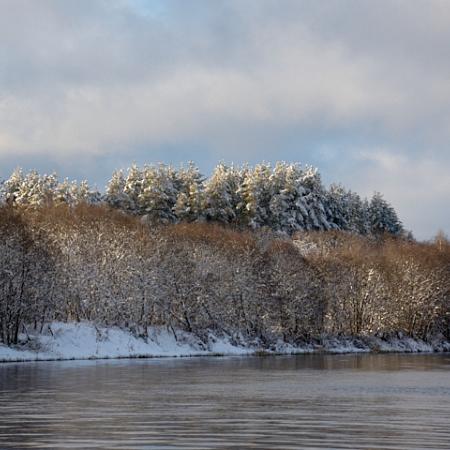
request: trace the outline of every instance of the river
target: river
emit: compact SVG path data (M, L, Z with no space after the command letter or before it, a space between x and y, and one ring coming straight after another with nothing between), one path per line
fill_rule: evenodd
M201 449L205 448L318 449L450 449L450 355L330 355L124 360L51 362L0 364L0 449L46 448L51 449Z

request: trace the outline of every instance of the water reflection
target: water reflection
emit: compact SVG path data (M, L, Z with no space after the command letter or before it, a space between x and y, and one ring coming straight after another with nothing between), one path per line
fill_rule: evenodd
M0 448L74 448L141 449L164 448L256 448L431 449L450 449L450 432L448 428L450 413L450 357L435 355L307 355L294 357L214 358L29 363L0 365Z

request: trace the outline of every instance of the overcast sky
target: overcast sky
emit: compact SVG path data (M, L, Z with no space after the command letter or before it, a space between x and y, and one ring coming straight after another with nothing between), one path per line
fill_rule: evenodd
M450 235L450 0L415 0L335 0L310 1L292 0L116 0L0 0L0 177L6 178L16 166L47 172L57 171L62 177L87 179L102 189L113 169L154 162L177 163L194 160L206 175L217 162L295 161L318 166L326 183L337 181L365 196L380 190L397 210L406 227L421 239L431 238L440 228Z

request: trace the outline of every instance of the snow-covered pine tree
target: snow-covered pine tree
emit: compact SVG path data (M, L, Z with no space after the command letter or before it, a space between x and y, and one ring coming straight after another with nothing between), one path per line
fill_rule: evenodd
M376 191L371 200L369 208L369 215L371 226L371 230L373 234L388 233L396 235L402 234L403 228L394 209L383 197L383 195Z
M58 184L58 180L56 174L46 175L45 174L41 176L35 169L24 175L19 168L12 175L5 183L7 191L7 198L17 204L29 206L42 206L50 204L53 202L53 196Z
M350 216L349 223L351 232L358 233L364 235L370 234L371 230L369 212L369 203L366 198L362 199L357 193L352 192L350 199Z
M125 192L126 183L126 179L124 175L122 169L118 171L114 171L111 178L108 183L106 187L104 198L105 202L112 207L125 211L133 211L134 205L127 192Z
M176 221L174 209L179 193L177 189L177 174L171 167L161 164L157 166L145 166L143 172L142 185L142 190L139 196L139 209L145 213L145 217L151 221L165 223L172 223Z
M239 210L242 199L239 190L243 180L243 171L238 169L233 166L229 167L223 163L219 163L215 168L211 177L205 182L204 193L204 211L206 220L215 221L225 223L236 223L238 218Z
M66 204L72 206L76 204L77 200L77 193L78 187L75 181L69 181L66 177L62 182L58 183L53 194L53 200L55 204Z
M301 230L305 230L309 214L308 213L307 202L305 197L306 191L303 182L304 171L299 164L291 164L287 170L286 183L285 189L291 197L291 202L292 204L290 210L294 216L289 221L289 231L293 231L294 228Z
M129 200L128 212L130 212L133 214L142 214L146 213L142 211L139 206L139 197L142 191L142 186L143 174L136 164L133 164L128 170L127 175L125 179L124 192L127 196Z
M306 224L306 230L317 230L322 231L331 229L332 227L327 219L331 214L326 211L326 200L325 189L322 184L320 175L317 169L312 167L308 166L304 172L302 179L302 185L305 190L304 200L308 208L309 219Z
M102 196L98 190L90 187L88 181L83 179L79 184L75 184L76 188L74 193L75 199L76 204L85 203L92 205L100 203L102 200Z
M350 191L347 191L341 184L332 184L329 189L325 192L326 202L327 219L332 229L346 230L350 230L350 214L351 216L350 207Z
M183 167L178 171L178 195L174 210L177 219L191 222L196 221L203 220L205 215L204 212L204 179L198 168L193 162L189 162L187 169Z
M355 233L366 234L370 232L370 227L368 217L368 210L367 200L362 201L358 194L350 190L345 189L342 185L332 184L326 194L327 200L327 210L329 214L328 220L332 226L334 228Z
M305 189L302 185L303 170L299 164L295 164L277 163L271 176L274 193L271 200L270 205L272 228L285 233L291 234L299 230L305 229L305 221L308 217L307 205L304 200Z
M271 177L271 168L269 164L263 163L257 165L252 169L246 171L239 193L242 197L242 216L244 223L253 228L259 228L265 226L270 226L270 204L273 194L273 187Z
M4 196L5 202L10 203L15 203L15 200L21 188L22 184L24 180L24 176L23 172L21 168L16 168L11 175L7 180L3 182L2 191L2 195Z

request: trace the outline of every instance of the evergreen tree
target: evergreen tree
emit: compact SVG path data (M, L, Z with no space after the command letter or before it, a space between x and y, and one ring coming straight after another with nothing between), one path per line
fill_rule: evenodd
M242 216L245 223L253 228L259 228L265 226L270 226L270 215L271 217L270 204L274 193L271 177L271 168L269 164L263 163L256 165L253 169L249 169L245 174L239 193L242 197Z
M55 204L67 204L73 206L78 201L77 194L78 187L76 182L70 181L66 178L63 182L59 183L56 187L55 191L53 194L53 200Z
M353 193L351 207L352 212L350 220L350 231L364 235L371 234L371 226L369 208L369 202L365 197L362 201L359 194Z
M191 222L205 219L204 203L204 179L199 170L191 161L187 168L181 168L178 173L178 183L179 187L177 200L174 209L175 214L178 219Z
M76 188L74 194L76 203L87 203L92 205L100 203L102 201L102 197L99 191L96 189L91 188L86 180L82 180L78 185L75 183Z
M127 175L125 179L124 192L128 199L128 211L134 214L142 214L144 213L139 206L139 197L142 191L142 186L143 176L142 172L135 163L128 169Z
M177 189L177 173L170 167L161 164L158 166L144 166L141 188L141 192L138 199L139 203L139 209L144 212L146 217L152 221L167 223L175 222L176 218L174 211L177 199L179 193Z
M351 192L346 190L343 186L336 184L332 184L326 194L326 202L327 220L332 229L346 230L350 230L350 221L351 211L350 200Z
M302 185L305 190L304 199L308 209L308 220L306 224L306 230L315 230L322 231L331 229L332 227L326 218L332 214L326 209L327 198L325 188L323 187L320 176L316 168L307 167L302 178Z
M24 180L24 176L21 168L16 168L13 172L9 178L9 179L3 182L2 191L4 197L6 202L10 203L14 203Z
M341 186L342 185L332 184L326 195L328 211L329 215L328 220L332 227L336 229L362 234L366 234L370 232L370 225L368 215L368 207L367 200L362 200L358 194Z
M107 184L104 199L105 202L112 207L120 209L124 211L131 211L133 208L133 203L128 194L125 190L126 184L126 179L124 175L122 170L113 172L112 177Z
M296 231L301 230L306 228L306 223L309 216L305 199L305 189L302 184L303 175L303 171L298 164L277 163L272 174L272 188L274 192L270 203L271 217L271 226L276 230L290 234Z
M404 230L393 207L383 198L382 194L376 192L372 197L369 208L369 215L372 233L376 234L385 233L390 233L398 236Z
M226 223L236 223L238 218L239 210L242 200L240 193L240 189L243 179L243 172L233 167L229 167L221 162L214 170L212 176L205 182L204 197L204 211L206 219Z
M33 170L24 176L22 172L19 168L12 175L5 183L7 191L7 198L17 204L29 206L43 206L52 203L54 194L59 183L55 174L41 176L37 171Z

